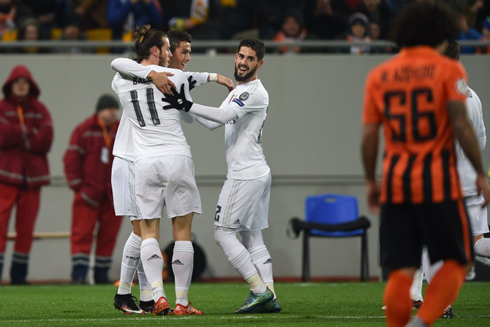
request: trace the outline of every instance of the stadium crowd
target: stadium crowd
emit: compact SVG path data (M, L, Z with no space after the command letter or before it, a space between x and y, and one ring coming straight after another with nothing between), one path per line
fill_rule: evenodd
M131 41L135 26L147 24L164 31L175 30L185 30L193 35L194 40L226 40L252 37L280 42L300 42L304 40L346 40L350 42L368 42L372 40L387 40L392 20L402 7L412 2L427 0L206 0L5 0L0 0L0 35L2 42L21 40L114 40ZM461 33L458 40L490 40L490 0L435 0L448 3L460 13L460 21ZM20 47L3 49L0 52L29 53L89 53L97 51L89 48L64 48ZM320 50L324 52L350 53L357 54L394 52L392 48L371 47L364 45L354 45L347 48ZM318 52L318 49L302 48L295 46L278 48L276 52ZM462 47L462 53L488 53L489 47ZM111 49L112 52L121 52L116 49Z

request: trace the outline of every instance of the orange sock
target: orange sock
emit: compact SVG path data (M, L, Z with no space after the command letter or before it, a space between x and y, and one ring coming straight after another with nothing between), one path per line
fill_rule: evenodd
M410 290L413 278L398 270L394 270L390 275L384 292L384 305L386 305L386 309L385 313L388 327L403 327L408 323L411 317L412 306L410 296Z
M419 311L418 310L417 316L429 325L432 325L435 321L441 317L447 307L456 300L460 289L465 279L466 273L465 267L453 260L444 261L444 264L431 281L426 290L424 301L424 303Z

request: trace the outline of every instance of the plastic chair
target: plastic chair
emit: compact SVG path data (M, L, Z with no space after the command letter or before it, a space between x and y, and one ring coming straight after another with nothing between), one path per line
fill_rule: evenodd
M361 281L369 280L368 252L367 241L367 229L371 226L369 221L366 217L358 215L358 203L356 197L347 195L327 194L317 195L307 197L305 201L305 222L297 218L292 218L290 222L291 228L296 238L303 229L303 254L302 281L306 282L310 281L309 240L310 237L361 237L361 273L360 277Z

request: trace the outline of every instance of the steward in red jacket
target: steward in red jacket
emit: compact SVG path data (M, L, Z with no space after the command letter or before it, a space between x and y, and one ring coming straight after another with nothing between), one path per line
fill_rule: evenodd
M72 283L81 284L85 283L95 228L98 223L95 257L94 279L96 283L109 283L108 273L112 260L112 254L123 217L116 217L114 212L111 183L111 172L113 159L112 150L115 136L119 122L118 115L119 102L110 95L101 95L95 108L97 112L77 126L71 136L70 142L64 156L64 168L69 187L75 191L75 195L72 208L71 245L72 263Z
M13 207L16 205L16 237L10 275L12 284L26 284L27 271L35 223L39 209L40 197L40 187L50 183L50 176L47 156L53 140L53 128L50 114L44 104L38 100L40 90L26 66L19 65L14 68L2 88L4 97L0 102L0 278L2 269L9 221Z

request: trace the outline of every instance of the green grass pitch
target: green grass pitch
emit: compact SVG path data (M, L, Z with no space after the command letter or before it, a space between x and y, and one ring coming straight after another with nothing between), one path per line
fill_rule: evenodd
M48 285L14 286L0 286L0 326L139 326L313 326L385 326L382 305L382 295L385 284L376 282L362 283L353 282L339 283L329 283L276 283L275 288L283 308L280 313L272 314L239 315L233 313L245 300L248 295L248 289L245 283L195 283L191 286L190 299L196 307L204 312L203 316L180 316L126 315L114 309L113 298L117 289L113 285L95 286ZM453 305L456 317L452 319L440 319L435 326L490 326L490 283L465 283L457 300ZM172 307L175 299L173 284L166 284L165 288ZM138 296L138 286L134 285L133 294Z

